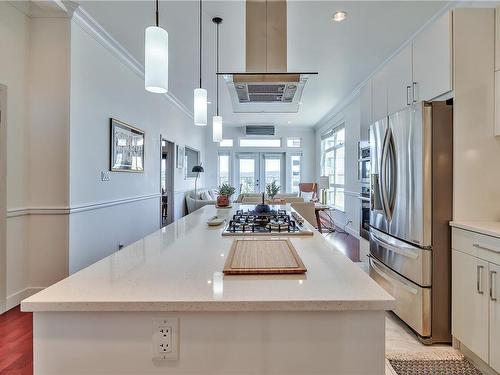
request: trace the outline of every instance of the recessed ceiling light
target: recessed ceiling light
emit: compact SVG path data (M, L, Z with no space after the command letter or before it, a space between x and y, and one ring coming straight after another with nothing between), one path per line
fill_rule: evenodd
M341 22L347 18L347 12L343 11L338 11L333 14L332 19L335 22Z

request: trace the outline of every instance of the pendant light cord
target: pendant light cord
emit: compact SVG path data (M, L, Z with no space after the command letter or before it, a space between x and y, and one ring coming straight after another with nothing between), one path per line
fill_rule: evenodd
M202 0L200 0L199 5L199 87L202 88Z
M219 115L219 74L218 76L219 68L219 27L220 23L217 23L216 40L217 57L216 58L216 80L217 78L216 85L216 93L217 105L216 112L218 117Z
M159 0L156 0L156 26L159 27Z

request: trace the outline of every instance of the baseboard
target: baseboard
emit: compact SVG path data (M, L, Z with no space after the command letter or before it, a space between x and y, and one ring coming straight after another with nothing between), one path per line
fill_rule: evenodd
M453 347L458 350L471 362L485 375L498 375L500 374L493 369L485 362L474 353L462 343L457 339L453 336Z
M44 289L43 287L28 287L24 289L8 296L7 295L6 304L6 311L10 310L11 308L15 307L21 303L21 301L40 291Z

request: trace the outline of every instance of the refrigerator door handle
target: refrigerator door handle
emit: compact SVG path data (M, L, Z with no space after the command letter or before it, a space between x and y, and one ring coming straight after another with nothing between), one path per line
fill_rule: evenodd
M372 269L373 269L382 277L391 283L394 283L398 285L402 288L415 295L418 294L418 290L404 282L400 277L391 277L393 276L387 273L379 266L379 262L374 259L372 256L369 257Z
M380 177L380 183L381 201L385 216L386 216L387 220L391 221L391 214L390 210L388 206L388 195L386 187L387 187L387 162L389 143L390 131L391 130L387 129L384 139L382 150L381 158Z
M397 168L396 149L392 132L389 132L389 142L388 147L389 151L388 153L390 162L391 174L390 186L390 190L388 194L388 207L391 217L393 216L394 212L396 198L397 186Z
M418 259L419 255L417 248L407 246L403 247L399 247L386 241L379 237L372 231L370 233L371 239L379 245L393 252L406 257L413 259Z

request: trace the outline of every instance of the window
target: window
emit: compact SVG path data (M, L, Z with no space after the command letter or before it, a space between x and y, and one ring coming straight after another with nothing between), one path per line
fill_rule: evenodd
M219 144L220 147L233 147L233 139L223 139Z
M272 183L274 181L279 185L281 185L281 157L277 157L266 155L264 156L265 164L265 170L264 168L265 175L265 186Z
M292 155L290 159L290 166L291 170L290 177L290 191L294 193L298 193L299 191L299 185L301 177L301 155L299 154L295 154L297 155Z
M301 138L295 137L291 137L287 138L287 147L292 148L300 148L301 146Z
M240 193L251 193L255 191L256 187L256 161L254 157L239 157L239 173Z
M218 186L221 186L223 184L229 184L230 182L231 161L231 157L229 153L224 152L220 152L218 156L218 170L217 168L218 174L217 180L218 182Z
M281 147L281 139L279 138L275 139L269 138L271 139L263 139L247 138L243 138L239 140L239 146L242 147L264 147L262 148L269 147Z
M345 155L345 128L343 124L325 134L321 138L321 169L322 175L329 176L329 189L327 189L327 203L343 211L344 209L344 189L345 179L344 175Z

